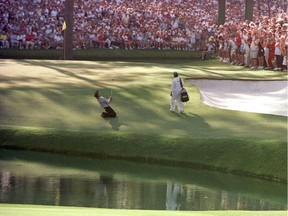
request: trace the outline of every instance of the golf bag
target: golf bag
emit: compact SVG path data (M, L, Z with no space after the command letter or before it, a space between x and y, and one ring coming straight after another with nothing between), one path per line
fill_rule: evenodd
M181 100L182 102L186 102L189 101L189 96L187 91L183 86L181 78L180 79L180 84L182 89L181 92Z
M181 100L182 102L186 102L189 101L189 96L187 90L184 88L182 88L181 93Z

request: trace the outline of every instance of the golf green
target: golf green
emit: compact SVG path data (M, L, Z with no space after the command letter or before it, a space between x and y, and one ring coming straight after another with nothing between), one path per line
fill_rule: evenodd
M233 66L221 63L217 60L206 61L128 62L119 61L109 62L41 60L2 60L0 62L0 93L1 97L0 122L0 147L5 148L64 153L71 155L120 159L215 170L286 182L287 178L287 117L235 111L222 110L204 105L200 100L200 95L197 88L185 82L186 87L190 95L190 101L184 105L185 114L170 113L169 108L169 97L172 74L175 70L184 78L236 79L287 80L287 73L270 71L251 71L238 66ZM99 89L106 98L112 93L113 101L111 105L118 115L116 119L104 119L100 117L102 110L93 96L95 89Z

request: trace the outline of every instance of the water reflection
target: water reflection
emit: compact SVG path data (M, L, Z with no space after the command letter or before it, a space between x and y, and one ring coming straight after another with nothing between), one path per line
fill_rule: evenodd
M224 186L220 186L219 179L219 175L212 173L205 173L209 176L209 180L202 176L200 171L192 171L181 169L182 175L175 176L173 172L179 173L179 169L173 171L172 168L134 164L130 164L126 162L117 162L118 165L126 166L126 171L110 172L108 167L115 167L115 161L109 161L105 162L96 160L80 159L83 163L90 164L88 167L75 168L68 164L73 161L75 166L79 166L78 160L74 158L58 158L58 156L50 155L50 160L42 161L25 161L23 157L19 155L7 158L6 152L6 159L0 157L0 180L1 178L0 199L1 203L31 204L65 206L75 206L124 209L187 210L286 210L286 186L283 184L264 182L257 180L251 180L250 183L254 189L249 192L251 188L248 186L247 190L241 188L234 185L227 175L222 175L222 182ZM262 190L255 189L254 184L259 185L260 181L266 189ZM249 183L247 178L237 178L239 182L241 179L244 184ZM56 163L67 164L63 167L54 166L56 159ZM172 176L160 172L163 168L165 173L169 169ZM142 172L146 173L149 177L142 174ZM214 184L210 182L214 181L219 183ZM139 167L142 171L136 171ZM158 174L155 174L155 170L158 170ZM133 172L127 171L132 168ZM111 162L111 166L106 164ZM230 177L235 180L235 176Z
M178 183L174 183L169 181L167 182L166 197L166 209L169 210L179 210L180 208L180 203L177 202L178 194L179 196L181 192L180 189L180 184Z

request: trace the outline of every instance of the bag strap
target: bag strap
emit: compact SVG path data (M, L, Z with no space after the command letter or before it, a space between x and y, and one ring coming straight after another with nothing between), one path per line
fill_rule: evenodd
M183 89L182 79L179 77L181 88Z

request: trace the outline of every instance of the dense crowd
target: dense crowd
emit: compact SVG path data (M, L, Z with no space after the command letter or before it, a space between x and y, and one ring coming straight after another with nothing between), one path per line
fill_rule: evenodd
M190 51L204 49L207 43L214 45L207 48L216 50L224 61L249 66L251 61L254 68L273 67L269 59L269 65L265 65L267 55L272 55L267 38L270 33L274 39L276 56L282 51L285 43L287 47L287 15L286 10L287 2L283 0L273 1L254 1L254 22L244 22L245 0L227 0L226 7L226 21L224 25L218 27L218 0L206 0L204 5L202 0L88 0L84 1L74 0L74 49L95 48L104 48L147 49L152 48L164 50L171 49ZM5 47L24 49L61 49L63 44L63 33L62 28L64 21L64 0L1 0L0 5L0 47ZM264 61L260 50L260 58L255 58L256 48L262 50L261 46L270 52L264 52ZM247 58L248 48L252 54Z
M217 29L217 2L214 0L208 0L204 8L201 0L162 0L158 1L154 0L117 0L113 1L93 0L89 0L85 1L75 0L74 13L74 47L79 48L102 47L123 47L127 49L132 49L137 48L142 49L154 47L161 49L173 48L186 50L189 48L200 46L201 34L202 30L207 29L208 32L215 33ZM30 1L24 0L6 0L0 4L0 10L2 15L1 24L1 34L6 34L7 42L2 46L7 46L21 48L58 48L62 47L63 37L61 30L62 25L64 21L64 0L34 0L32 5Z
M240 65L254 69L271 69L280 71L281 70L287 70L288 34L288 15L279 10L279 14L271 19L267 17L260 17L253 22L248 21L237 24L227 24L220 26L217 34L218 54L223 62L225 62L236 65Z

